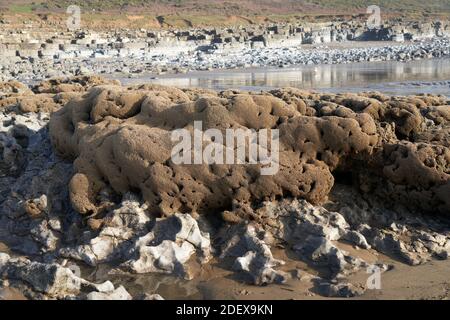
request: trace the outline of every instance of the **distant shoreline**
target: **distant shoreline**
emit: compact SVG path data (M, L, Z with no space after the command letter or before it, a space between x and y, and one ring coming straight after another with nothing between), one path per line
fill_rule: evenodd
M51 57L26 59L18 57L3 57L1 74L5 80L14 79L26 82L30 82L59 77L96 74L118 78L125 78L160 77L167 75L184 74L189 72L204 71L245 70L263 68L275 68L279 69L300 66L335 65L360 62L407 61L450 57L450 40L446 38L433 38L435 39L418 42L385 44L387 42L356 42L356 47L350 48L347 43L343 44L334 44L330 47L326 44L314 47L310 45L303 46L245 49L230 51L215 50L207 53L199 51L181 52L174 55L159 54L151 56L152 48L148 54L143 51L127 56L109 56L104 58L93 50L80 57L51 59Z

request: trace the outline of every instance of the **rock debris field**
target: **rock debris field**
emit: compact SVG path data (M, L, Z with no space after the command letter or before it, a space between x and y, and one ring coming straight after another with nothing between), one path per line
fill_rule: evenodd
M407 61L434 58L445 58L450 56L449 42L450 32L449 21L420 22L402 21L384 21L380 26L370 27L364 20L346 21L334 21L323 23L284 23L221 28L200 28L165 30L125 30L103 31L81 30L70 32L61 27L57 28L46 25L34 25L30 23L18 27L11 21L1 21L0 40L0 79L31 82L54 77L84 75L113 74L124 77L136 77L144 75L156 75L168 73L183 73L195 70L201 70L270 67L281 68L294 65L340 64L345 63L375 61Z
M202 270L213 264L229 272L235 279L256 286L267 285L274 286L297 282L310 283L314 294L326 297L353 297L363 295L367 287L349 280L352 275L369 267L389 273L393 266L379 261L366 261L357 251L388 256L411 266L448 259L450 251L450 101L444 96L388 96L375 92L355 94L327 94L285 88L264 92L225 91L219 92L202 89L182 89L145 84L125 87L118 82L94 76L49 79L30 87L16 81L0 82L0 293L13 290L26 298L55 299L163 299L158 290L137 294L115 280L119 276L155 273L191 281L199 277ZM279 129L279 172L263 177L257 164L230 165L224 164L175 165L171 159L171 132L175 129L193 130L193 121L202 121L204 129ZM107 278L100 281L88 276L91 269L107 266ZM304 263L308 268L290 268L292 261ZM348 251L341 244L358 249ZM287 258L278 257L281 249Z

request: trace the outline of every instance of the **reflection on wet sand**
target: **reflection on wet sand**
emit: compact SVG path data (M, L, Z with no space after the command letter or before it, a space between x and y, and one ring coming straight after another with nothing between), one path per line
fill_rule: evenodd
M181 87L202 87L220 90L232 88L251 90L290 86L305 89L318 89L326 91L351 91L376 90L391 94L404 94L427 93L448 94L450 81L450 59L433 59L408 62L377 62L330 65L305 66L282 69L254 69L196 72L180 75L163 75L156 78L122 79L124 83L148 82Z

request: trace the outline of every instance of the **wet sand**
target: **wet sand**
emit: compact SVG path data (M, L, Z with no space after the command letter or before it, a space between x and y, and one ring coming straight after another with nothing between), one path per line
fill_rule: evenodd
M234 272L223 266L214 263L204 266L197 265L198 274L194 280L183 280L175 277L155 274L116 276L114 282L126 285L131 294L140 294L144 292L151 294L156 291L167 299L197 299L253 300L312 300L335 299L386 299L390 300L403 299L423 300L421 299L446 300L450 298L450 260L434 260L418 266L410 266L372 250L361 250L344 243L338 243L339 247L369 262L379 262L391 265L392 269L381 274L381 289L368 289L362 296L351 298L327 298L318 293L319 281L308 279L312 276L320 276L320 272L315 271L307 266L304 262L296 260L294 256L286 256L283 250L273 250L274 256L287 262L281 269L288 272L297 272L298 276L289 280L284 284L272 284L268 286L258 286L247 284L243 278L239 278ZM360 286L365 286L369 275L364 269L347 278L351 282ZM100 281L105 276L109 267L103 266L95 278Z

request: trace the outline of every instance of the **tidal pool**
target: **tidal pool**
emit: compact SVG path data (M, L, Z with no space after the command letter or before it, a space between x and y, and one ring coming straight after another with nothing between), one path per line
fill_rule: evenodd
M154 83L171 86L184 87L199 87L220 90L230 89L259 90L283 87L292 87L329 92L347 92L378 91L391 95L403 95L427 93L450 95L450 59L433 59L404 62L391 61L385 62L371 62L331 65L297 66L286 68L262 68L227 70L197 71L184 74L171 74L152 76L148 75L130 79L126 78L119 79L125 84L138 83Z

